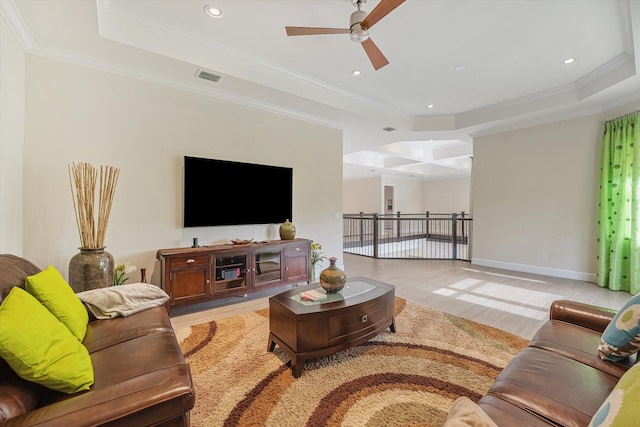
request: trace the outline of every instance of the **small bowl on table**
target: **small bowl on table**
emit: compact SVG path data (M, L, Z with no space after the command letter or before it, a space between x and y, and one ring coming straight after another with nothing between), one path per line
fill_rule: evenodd
M252 239L231 239L231 243L234 245L243 245L251 243L253 241L253 237Z

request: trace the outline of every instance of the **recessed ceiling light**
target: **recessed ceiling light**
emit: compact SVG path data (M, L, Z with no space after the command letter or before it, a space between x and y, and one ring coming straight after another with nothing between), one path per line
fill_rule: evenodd
M433 104L428 104L427 107L428 108L430 109L435 107L435 105Z
M359 77L363 75L363 71L361 70L357 70L357 69L350 72L351 76L355 77Z
M216 18L217 18L221 17L223 13L221 8L211 5L206 5L204 8L205 13L210 16Z
M575 62L576 60L576 58L568 58L564 60L563 63L565 65L571 64Z

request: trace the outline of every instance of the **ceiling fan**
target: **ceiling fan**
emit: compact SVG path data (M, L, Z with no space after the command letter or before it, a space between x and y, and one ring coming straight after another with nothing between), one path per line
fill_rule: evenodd
M344 34L349 33L352 41L361 43L375 70L381 68L390 63L378 48L369 36L369 29L406 0L381 0L379 4L369 13L360 9L361 5L365 4L367 0L351 0L352 4L358 9L350 15L350 27L345 29L341 28L299 27L293 27L289 26L285 27L288 36L314 35L333 34Z

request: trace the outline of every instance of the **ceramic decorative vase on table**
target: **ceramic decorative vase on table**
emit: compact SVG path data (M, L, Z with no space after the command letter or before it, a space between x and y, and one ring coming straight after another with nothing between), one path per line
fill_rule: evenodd
M292 240L295 238L295 234L296 230L295 225L287 219L286 220L286 221L280 225L279 230L279 232L281 240Z
M79 292L87 290L112 286L114 282L114 260L113 256L103 248L79 248L80 252L72 257L69 263L69 284L75 292Z
M329 257L330 265L320 273L320 284L323 289L329 294L336 293L343 289L346 283L347 278L345 272L339 268L335 264L337 258L333 257Z

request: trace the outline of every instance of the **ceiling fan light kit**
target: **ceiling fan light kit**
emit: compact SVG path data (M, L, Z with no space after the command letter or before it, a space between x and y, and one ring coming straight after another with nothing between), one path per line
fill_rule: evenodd
M350 35L350 39L355 42L359 43L363 42L369 38L369 32L363 29L357 29L359 30L352 31Z
M366 0L351 0L352 3L358 10L352 13L350 19L350 25L349 29L335 28L303 27L285 27L288 36L312 35L331 34L342 34L349 33L352 41L361 43L375 70L377 70L390 63L371 39L369 30L372 26L383 18L406 0L381 0L375 8L368 14L360 9L360 6L366 3Z
M367 17L367 12L359 9L359 3L358 6L358 10L351 14L350 23L350 37L353 42L361 43L369 38L369 33L366 29L362 27L362 21Z

